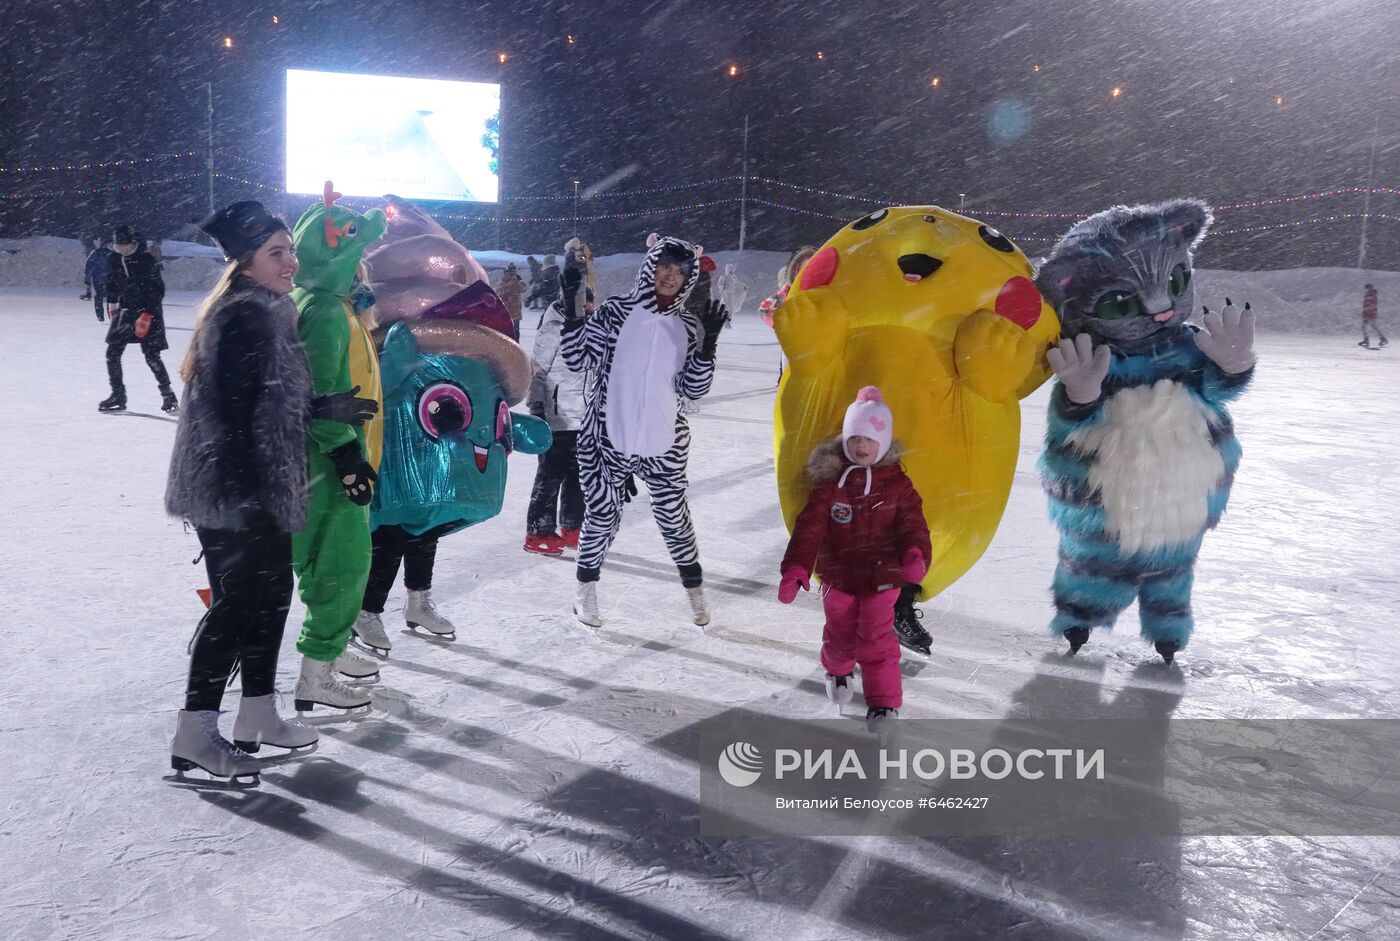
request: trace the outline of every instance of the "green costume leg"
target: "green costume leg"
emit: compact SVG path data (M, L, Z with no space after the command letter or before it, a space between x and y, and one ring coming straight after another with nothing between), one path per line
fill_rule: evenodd
M293 536L293 566L298 578L299 594L308 611L297 646L298 651L314 660L332 661L344 652L365 591L371 562L371 542L368 507L357 506L348 500L331 472L320 475L319 481L310 488L307 527ZM312 477L316 479L319 462L312 458Z

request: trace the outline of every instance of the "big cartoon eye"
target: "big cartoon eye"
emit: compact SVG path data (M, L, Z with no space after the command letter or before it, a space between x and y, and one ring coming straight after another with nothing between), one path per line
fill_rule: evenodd
M1111 291L1100 296L1094 305L1093 314L1096 318L1107 320L1116 320L1139 315L1144 312L1141 302L1136 294L1119 291Z
M418 419L425 432L433 439L465 430L471 423L473 411L470 397L463 389L450 383L440 383L427 387L418 399Z
M356 223L350 222L347 227L344 234L350 237L354 237L357 233L358 229Z
M1170 295L1173 299L1182 295L1190 284L1192 273L1185 263L1180 263L1171 270L1168 286Z
M998 251L1006 253L1013 253L1017 250L1010 240L995 229L982 224L979 228L979 234L986 244Z
M850 225L853 230L863 230L868 229L876 225L887 217L890 209L882 208L871 213L859 219Z
M496 441L501 444L507 454L513 452L513 429L512 418L509 408L505 402L498 402L496 421Z

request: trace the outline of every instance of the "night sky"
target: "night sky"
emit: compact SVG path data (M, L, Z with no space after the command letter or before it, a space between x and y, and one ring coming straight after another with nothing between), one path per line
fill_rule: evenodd
M886 202L932 202L968 211L1088 212L1111 204L1192 195L1222 204L1359 186L1400 187L1400 4L1392 0L1175 0L1107 0L1055 3L1033 0L691 2L214 2L210 0L44 3L10 0L0 30L0 166L82 164L194 151L198 156L92 170L0 174L0 235L81 235L129 220L152 236L170 236L206 209L204 82L213 82L216 170L269 188L217 177L217 202L256 196L294 217L310 200L281 197L283 70L289 67L502 82L502 217L570 216L571 200L532 200L608 180L610 193L739 175L744 115L751 116L750 175L862 197L854 200L752 182L747 246L774 250L822 240L845 221ZM1366 208L1362 194L1224 211L1201 259L1207 265L1250 268L1356 264L1361 220L1314 221ZM649 230L672 231L723 249L737 244L738 204L579 224L600 251L636 251ZM573 222L496 222L497 207L451 204L449 225L471 246L540 251L568 238ZM678 191L584 200L583 217L737 198L733 180ZM1371 196L1367 266L1400 269L1400 194ZM1072 220L985 216L1034 254Z

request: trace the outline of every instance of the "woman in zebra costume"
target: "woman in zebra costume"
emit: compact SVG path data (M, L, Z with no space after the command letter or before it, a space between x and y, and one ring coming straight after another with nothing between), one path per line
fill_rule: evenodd
M636 492L633 475L640 476L649 490L653 512L688 595L696 625L703 626L711 619L703 591L697 543L686 496L690 433L679 403L701 399L710 390L715 368L715 348L729 311L718 301L710 303L701 315L685 311L685 301L698 280L701 247L682 240L653 234L633 291L610 298L586 318L582 296L583 271L576 265L567 266L562 276L564 324L560 350L570 370L588 373L586 409L576 448L587 509L577 559L578 586L574 612L583 624L597 628L602 622L597 599L597 584L604 559L619 528L623 504Z

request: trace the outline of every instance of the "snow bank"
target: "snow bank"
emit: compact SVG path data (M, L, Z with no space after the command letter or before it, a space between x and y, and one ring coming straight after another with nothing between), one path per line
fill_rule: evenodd
M1363 284L1374 283L1380 292L1383 322L1391 320L1400 298L1400 273L1338 268L1306 268L1269 271L1239 272L1200 269L1197 273L1197 301L1213 308L1223 306L1226 296L1238 304L1248 300L1256 311L1262 332L1296 334L1343 334L1357 331ZM0 239L0 286L63 287L81 290L84 254L77 240L45 236L22 239ZM203 291L213 283L223 263L216 248L191 242L167 241L162 243L167 287L171 290ZM737 273L750 287L743 315L755 315L758 303L776 288L777 274L789 256L784 252L758 251L743 252L722 251L714 254L721 274L727 264L735 264ZM601 293L603 297L630 290L643 257L642 252L601 256L595 260ZM473 251L473 255L494 277L512 261L528 277L526 255L500 251ZM547 253L539 252L533 256L542 261Z

